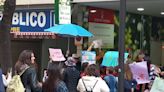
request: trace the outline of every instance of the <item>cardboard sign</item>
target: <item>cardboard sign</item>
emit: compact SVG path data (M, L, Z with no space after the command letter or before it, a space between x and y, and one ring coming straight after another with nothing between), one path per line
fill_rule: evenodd
M164 88L163 87L164 83L164 79L162 79L158 77L156 77L153 84L151 89L150 92L164 92Z
M81 52L82 54L82 63L87 62L90 64L95 64L96 62L96 52L94 51L83 51Z
M137 82L138 84L142 84L149 83L150 82L148 73L147 62L145 61L142 62L129 64L131 70L133 75L133 77Z
M102 63L102 66L107 66L107 67L111 66L115 67L113 66L118 66L118 59L119 55L118 51L107 51L104 55ZM125 62L124 60L125 63L128 55L128 53L124 53Z
M102 41L103 40L98 39L100 40L95 40L93 41L94 45L94 48L101 48L103 44Z
M53 61L65 61L66 60L63 54L62 53L61 49L59 49L49 48L49 50L50 56Z

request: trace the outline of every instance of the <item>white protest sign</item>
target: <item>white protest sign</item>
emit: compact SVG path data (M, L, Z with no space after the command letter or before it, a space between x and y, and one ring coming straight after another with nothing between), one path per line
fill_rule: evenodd
M142 84L149 83L150 82L148 73L147 62L145 61L142 62L129 64L131 70L133 74L133 78L136 80L138 84Z
M100 40L95 40L93 41L94 45L94 48L101 48L103 44L102 41L103 40L98 39Z
M50 56L53 61L65 61L66 60L63 54L62 53L61 49L59 49L49 48L49 50Z

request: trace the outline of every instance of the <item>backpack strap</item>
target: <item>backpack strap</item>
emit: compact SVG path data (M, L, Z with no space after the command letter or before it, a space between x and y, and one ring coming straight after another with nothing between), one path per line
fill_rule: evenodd
M23 70L21 70L23 71L19 73L20 77L28 68L31 68L29 66L27 67Z
M94 85L92 89L94 89L94 88L96 85L98 81L99 80L97 80Z
M82 78L82 81L84 85L86 92L87 92L87 88Z
M86 90L86 92L87 92L87 88L82 78L82 81ZM96 85L98 81L97 79L94 85L93 88L90 89L93 90Z

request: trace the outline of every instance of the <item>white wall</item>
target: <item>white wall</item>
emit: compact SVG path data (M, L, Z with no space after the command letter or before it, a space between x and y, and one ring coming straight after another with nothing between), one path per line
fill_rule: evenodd
M162 51L161 62L164 67L164 42L162 42Z
M30 4L28 5L37 4L54 4L54 1L56 0L16 0L16 5L27 5Z

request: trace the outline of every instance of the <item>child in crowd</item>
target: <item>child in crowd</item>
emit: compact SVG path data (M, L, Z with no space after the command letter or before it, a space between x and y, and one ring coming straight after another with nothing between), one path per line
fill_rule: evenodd
M106 67L104 66L100 66L100 76L103 80L106 75Z
M85 63L82 63L80 75L80 77L82 77L86 75L85 71L87 67L89 64L88 62L83 62Z
M106 77L105 75L104 79L110 89L110 92L117 92L117 80L115 76L113 75L114 69L113 67L109 67L107 68L106 69Z

